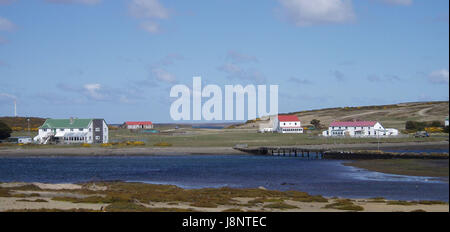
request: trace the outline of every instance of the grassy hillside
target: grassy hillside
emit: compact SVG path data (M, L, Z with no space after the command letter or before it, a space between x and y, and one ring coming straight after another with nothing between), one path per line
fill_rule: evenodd
M0 117L0 121L4 122L5 123L10 127L12 128L15 127L20 127L24 129L26 129L28 128L27 117ZM37 128L42 125L45 121L45 119L44 118L30 117L30 128Z
M288 113L297 115L301 121L303 125L309 124L312 119L316 119L320 120L322 125L328 126L332 121L357 120L373 120L381 122L384 127L392 128L396 128L401 130L405 128L405 124L407 120L420 121L435 121L435 120L444 122L445 117L449 115L449 101L443 102L425 102L405 103L389 105L372 106L350 107L333 108ZM257 128L260 122L254 122L239 126L241 128Z

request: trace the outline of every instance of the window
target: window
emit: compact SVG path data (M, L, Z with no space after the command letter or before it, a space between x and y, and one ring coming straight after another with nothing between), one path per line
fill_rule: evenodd
M100 140L100 136L95 136L96 141L97 140Z
M43 129L44 132L48 131L46 130L48 129Z
M60 131L64 131L65 130L61 128Z
M72 128L69 130L72 132L75 130Z
M78 129L80 132L84 130L83 128L80 128Z
M89 128L89 132L93 131L91 130L93 129Z
M100 128L95 128L96 133L97 132L100 132Z

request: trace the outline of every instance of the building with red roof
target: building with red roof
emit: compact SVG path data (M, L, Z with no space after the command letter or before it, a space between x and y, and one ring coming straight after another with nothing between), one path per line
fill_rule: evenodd
M389 129L391 128L386 129L382 126L380 122L374 121L335 121L330 124L328 130L322 132L322 136L339 136L362 137L371 137L390 136L394 136L398 135L398 129Z
M299 119L296 115L278 115L275 125L277 126L276 131L280 133L303 133L303 129L301 125L301 121Z
M153 123L150 121L128 121L124 123L122 127L128 129L153 129Z

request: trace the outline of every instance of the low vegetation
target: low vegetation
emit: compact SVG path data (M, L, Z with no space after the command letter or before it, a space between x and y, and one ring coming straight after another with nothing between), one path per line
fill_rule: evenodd
M444 128L443 122L439 121L433 121L429 122L425 121L407 121L405 125L405 129L407 130L414 131L423 131L429 128L428 131L431 132L443 132L443 126ZM442 130L440 130L436 128L440 128Z
M137 183L111 182L100 182L95 185L101 187L106 186L108 190L102 191L94 191L86 189L92 184L85 184L83 189L73 190L69 192L89 195L82 198L68 197L54 197L52 200L76 203L109 204L114 204L114 210L120 210L120 207L130 206L131 211L135 210L134 205L137 201L146 204L153 202L161 202L170 205L175 205L178 203L188 203L191 207L208 208L216 208L220 205L239 206L245 206L238 202L235 198L256 198L245 205L247 206L254 206L260 203L272 203L274 207L285 200L309 202L327 202L327 200L321 196L313 196L303 192L293 191L280 191L256 189L245 189L223 188L215 189L211 188L201 189L184 189L170 185L157 185ZM70 190L59 190L63 192Z
M170 147L173 145L171 143L165 142L161 142L154 144L154 146L163 147Z
M290 205L283 202L275 202L277 203L273 203L265 205L264 204L264 208L277 209L285 210L286 209L296 209L299 207L291 205Z
M329 204L324 207L327 208L336 209L340 210L353 211L361 211L365 209L362 206L356 205L355 205L352 200L348 199L338 199L333 203Z
M184 189L170 185L157 185L140 183L118 182L97 182L82 184L82 189L65 189L55 190L41 189L31 184L6 188L0 186L0 197L15 197L17 202L42 203L48 202L49 206L56 201L62 201L77 204L84 204L82 207L91 209L72 209L66 211L75 212L192 212L197 210L202 211L204 207L212 210L225 208L224 212L239 212L244 211L248 212L277 211L300 209L301 204L294 202L308 202L329 203L327 204L318 204L325 209L333 209L347 211L361 211L365 209L355 201L348 199L331 198L327 199L321 196L314 196L300 191L281 191L258 189L211 188L199 189ZM422 205L449 205L445 202L437 201L388 201L381 197L376 197L360 202L373 203L383 203L387 205L411 206ZM67 210L51 209L15 210L25 212L64 212ZM46 197L33 192L38 190L44 192L57 193L58 197ZM14 193L19 190L24 191L19 194ZM28 198L33 194L37 198ZM87 208L86 204L94 204Z
M386 199L382 197L373 197L375 198L370 198L369 197L368 202L375 203L386 203Z
M3 140L9 138L12 132L12 129L5 123L1 121L0 122L0 140Z
M30 200L28 199L20 199L16 201L21 202L42 202L40 203L45 202L49 202L47 200L41 199Z
M344 165L356 167L378 172L394 174L401 175L418 176L439 177L449 177L449 160L433 160L411 159L381 159L379 160L358 160L346 163Z
M387 204L390 205L405 205L403 206L417 205L417 202L403 201L388 201Z

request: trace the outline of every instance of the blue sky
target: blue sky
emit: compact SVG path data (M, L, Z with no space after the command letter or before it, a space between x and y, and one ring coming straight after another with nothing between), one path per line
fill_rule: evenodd
M130 120L151 120L155 122L171 122L169 111L170 105L175 99L169 97L170 89L174 84L192 85L192 76L201 76L205 84L279 84L279 112L287 112L323 108L449 99L449 1L445 0L255 0L195 0L191 1L167 0L0 0L0 115L13 115L13 99L17 99L19 115L59 118L76 117L102 117L112 124Z

